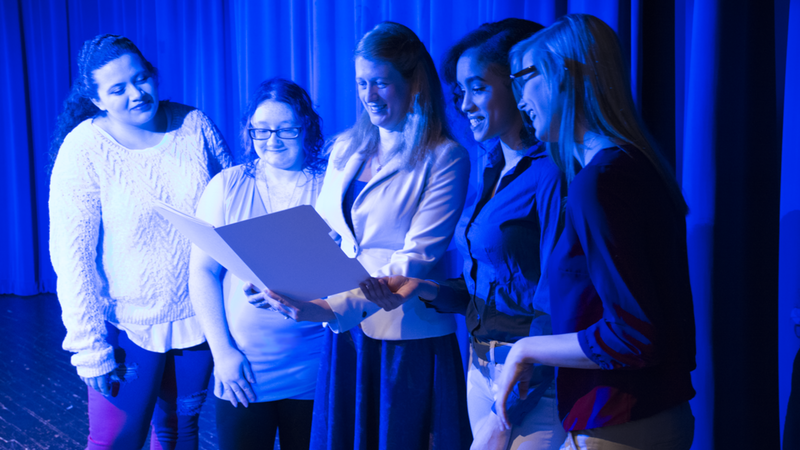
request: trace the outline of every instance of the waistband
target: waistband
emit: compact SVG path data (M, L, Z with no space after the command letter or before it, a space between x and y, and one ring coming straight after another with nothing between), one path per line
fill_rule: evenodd
M476 355L481 359L485 361L497 364L504 364L513 344L499 341L495 341L483 342L472 336L470 336L470 341L474 349Z

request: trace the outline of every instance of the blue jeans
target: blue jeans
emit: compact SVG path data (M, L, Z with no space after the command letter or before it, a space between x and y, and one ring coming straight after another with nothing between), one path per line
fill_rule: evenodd
M125 333L107 323L107 341L114 346L116 363L135 364L135 374L129 374L130 380L112 388L112 395L106 397L92 388L88 388L89 427L90 431L87 449L91 450L110 449L141 449L145 442L152 421L151 449L182 449L196 450L198 446L198 422L200 410L204 401L213 365L211 353L206 343L187 349L171 350L166 353L156 353L145 350L130 341Z

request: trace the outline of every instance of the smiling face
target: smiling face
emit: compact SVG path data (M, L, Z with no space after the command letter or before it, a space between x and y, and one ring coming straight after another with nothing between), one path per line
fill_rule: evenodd
M507 144L514 146L519 139L519 134L523 124L517 108L510 82L504 79L489 67L478 62L476 50L469 50L460 57L457 64L457 82L464 95L461 105L461 109L468 117L475 141L481 142L497 137Z
M140 127L147 126L155 119L158 108L158 91L156 82L151 73L144 66L139 56L131 54L125 54L92 72L95 82L98 87L97 98L91 100L100 110L105 112L107 119L120 125Z
M521 80L523 84L521 99L518 104L518 108L526 113L532 120L537 139L544 142L557 142L559 138L559 132L561 121L561 109L543 76L537 73L526 75ZM532 52L526 52L522 59L522 67L530 67L533 63Z
M373 125L392 131L397 131L401 130L409 108L409 85L399 72L389 63L372 61L359 56L355 61L356 80L359 97L370 118Z
M269 139L252 141L256 152L260 158L270 165L278 169L298 171L303 169L304 155L303 147L305 131L301 131L298 137L293 139L280 139L275 132L271 133ZM250 128L275 130L302 127L302 123L297 117L292 107L285 103L272 100L266 100L259 105L250 120Z

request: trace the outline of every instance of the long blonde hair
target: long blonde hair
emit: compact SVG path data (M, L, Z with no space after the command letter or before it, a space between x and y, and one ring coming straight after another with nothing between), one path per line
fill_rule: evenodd
M409 85L411 98L404 125L403 138L389 154L391 158L402 157L407 169L413 169L417 163L424 160L440 145L448 140L453 140L445 115L445 102L441 84L433 60L423 44L412 30L400 24L386 21L379 24L365 34L359 42L353 59L360 57L373 61L377 61L391 64ZM367 112L363 111L355 125L338 136L348 145L334 163L340 170L355 152L370 155L377 152L380 140L378 127L372 124Z
M573 148L577 148L581 157L583 148L575 145L574 137L580 125L589 131L626 143L640 151L650 162L667 185L675 205L686 214L688 208L670 166L656 148L634 105L631 92L628 66L623 57L618 39L613 29L596 17L585 14L570 14L562 17L552 25L516 45L510 53L512 72L521 70L523 54L531 53L532 63L542 75L553 96L552 101L560 102L562 112L558 144L547 144L550 155L571 182L575 175Z

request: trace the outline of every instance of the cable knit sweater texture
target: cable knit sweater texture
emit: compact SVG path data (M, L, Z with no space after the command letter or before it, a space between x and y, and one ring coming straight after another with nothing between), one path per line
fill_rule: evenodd
M161 102L168 116L168 130L164 139L156 146L140 150L128 150L99 130L89 119L81 123L64 139L55 163L50 184L50 252L52 262L58 276L57 290L67 334L62 346L73 353L72 362L81 376L92 377L107 373L115 367L113 349L106 341L105 321L135 324L158 324L184 319L194 315L188 293L188 266L191 246L189 241L152 209L153 200L160 200L192 215L206 185L215 174L233 164L230 152L216 127L201 111L180 104Z

